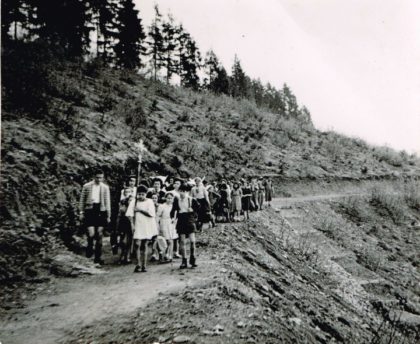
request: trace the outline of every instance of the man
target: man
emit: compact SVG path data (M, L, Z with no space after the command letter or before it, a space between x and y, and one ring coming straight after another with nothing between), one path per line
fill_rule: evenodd
M102 251L102 245L103 231L105 226L110 223L111 215L110 191L108 186L103 183L104 177L103 171L99 170L94 174L94 180L83 185L82 191L79 204L80 218L84 223L87 229L88 243L86 251L86 255L88 258L92 257L94 241L96 238L94 262L103 265L104 261L101 259Z
M202 182L201 178L198 177L194 179L196 185L192 188L191 193L192 197L197 200L199 204L199 208L197 222L197 231L201 231L204 223L208 223L210 220L210 203L207 190Z

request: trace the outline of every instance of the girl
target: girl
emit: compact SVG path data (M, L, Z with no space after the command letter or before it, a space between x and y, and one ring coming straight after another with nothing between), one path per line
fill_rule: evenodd
M187 268L186 240L189 239L190 243L190 258L189 262L192 268L197 267L196 260L196 253L195 236L197 216L197 211L199 207L198 202L189 195L191 187L185 184L180 187L180 197L172 210L177 214L177 222L176 227L180 240L180 251L182 258L182 263L179 269L183 269Z
M215 220L215 216L214 214L216 209L217 202L220 197L220 196L216 191L213 185L211 183L207 188L210 205L210 222L211 222L213 229L216 225Z
M159 235L163 236L167 243L168 247L166 251L166 254L164 258L164 262L172 262L173 254L173 241L175 234L175 221L171 217L171 212L173 205L173 201L174 197L172 193L167 193L165 196L166 200L165 203L159 205L157 212L157 216L159 227Z
M241 213L242 207L242 191L240 187L239 183L235 182L233 185L232 192L231 191L232 205L233 221L239 221L240 211Z
M229 198L229 194L227 190L227 185L223 183L220 188L220 198L217 205L216 213L216 217L224 216L226 221L226 222L230 222L230 213Z
M158 234L155 218L155 205L151 199L146 198L147 191L147 187L143 185L140 185L137 190L136 198L131 201L126 214L130 219L134 233L133 237L134 241L137 259L137 263L134 272L146 272L147 242L154 236Z
M249 220L249 211L251 207L251 201L252 193L251 188L248 182L246 181L244 181L244 185L242 189L243 193L242 200L242 211L243 209L245 219Z
M264 182L262 177L260 177L258 181L258 190L259 188L258 195L258 202L259 210L262 210L265 198L265 187Z

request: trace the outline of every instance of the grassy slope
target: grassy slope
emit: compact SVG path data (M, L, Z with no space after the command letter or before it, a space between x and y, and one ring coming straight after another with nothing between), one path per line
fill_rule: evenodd
M120 71L80 69L80 65L69 65L50 74L49 114L40 119L7 110L3 112L2 133L2 212L3 227L11 230L1 232L3 250L12 253L16 244L26 247L18 235L23 231L36 240L46 232L62 236L68 241L76 230L75 207L81 184L87 181L93 168L99 166L104 167L115 198L124 176L136 169L136 157L134 142L142 137L149 151L144 160L144 174L206 175L211 177L230 176L246 176L252 174L272 174L294 180L303 178L314 179L327 178L350 179L386 177L396 175L411 175L419 173L419 162L412 157L382 148L373 148L358 140L351 139L332 133L322 133L314 129L309 119L285 118L258 108L247 100L237 101L225 96L216 96L164 85L143 79L139 76ZM6 256L3 260L1 278L14 277L13 266ZM27 262L32 254L21 252L20 262Z

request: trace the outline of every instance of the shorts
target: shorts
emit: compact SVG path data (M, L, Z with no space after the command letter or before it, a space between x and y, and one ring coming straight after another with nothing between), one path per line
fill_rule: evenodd
M85 210L85 218L84 223L85 227L105 227L107 224L107 212L105 211L100 211L100 204L93 204L93 208Z
M183 234L188 236L190 234L195 232L196 230L195 222L192 217L192 213L179 213L178 216L178 220L176 225L176 229L178 234L179 235Z

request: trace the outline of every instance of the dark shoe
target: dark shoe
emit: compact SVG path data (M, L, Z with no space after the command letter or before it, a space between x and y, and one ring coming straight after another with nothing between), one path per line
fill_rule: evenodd
M101 265L104 265L105 264L104 260L95 258L94 261L94 263Z
M150 262L156 262L157 260L153 255L150 259Z
M86 256L87 258L91 258L93 255L93 247L89 247L89 245L86 249Z
M182 265L181 263L180 269L186 269L188 267L187 263L187 259L185 258L182 259Z
M147 272L146 267L144 266L141 267L141 272Z
M137 264L134 270L134 274L135 273L141 272L141 267L138 265Z
M192 268L193 268L197 267L196 260L194 256L191 256L189 262Z

